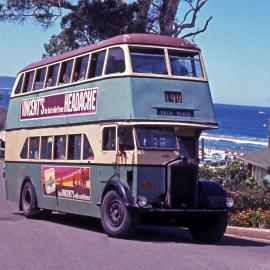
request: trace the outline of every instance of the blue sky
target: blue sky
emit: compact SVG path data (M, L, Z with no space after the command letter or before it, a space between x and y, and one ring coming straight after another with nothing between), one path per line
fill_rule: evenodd
M270 55L269 51L270 45L270 0L262 0L258 1L250 0L210 0L198 16L198 23L202 25L205 19L211 15L214 16L207 31L196 38L196 42L202 49L214 102L219 103L261 106L270 107ZM20 69L30 63L39 60L44 50L42 45L48 41L51 35L59 32L59 28L57 24L45 32L40 26L31 24L18 25L9 23L0 23L0 75L15 76Z

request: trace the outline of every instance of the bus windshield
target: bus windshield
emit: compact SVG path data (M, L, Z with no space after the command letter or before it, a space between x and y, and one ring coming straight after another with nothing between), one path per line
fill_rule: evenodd
M130 49L132 68L133 72L142 73L164 74L167 74L166 64L165 63L164 50L162 49L144 48L130 47Z
M199 78L203 78L203 74L199 55L198 53L169 50L168 53L169 53L169 57L172 75L179 76L195 77Z
M167 149L177 149L176 135L175 132L174 128L170 127L136 127L135 129L137 134L138 144L139 148L144 149L160 149L158 150Z

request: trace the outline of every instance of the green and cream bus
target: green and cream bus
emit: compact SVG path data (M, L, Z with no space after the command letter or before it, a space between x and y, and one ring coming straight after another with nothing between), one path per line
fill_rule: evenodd
M109 236L125 237L134 232L138 224L174 225L188 227L195 240L205 242L214 242L222 237L227 225L227 209L233 203L218 183L211 181L199 181L198 176L198 139L203 130L217 128L208 81L200 50L196 45L182 39L150 34L131 34L116 37L31 64L19 72L11 96L7 119L6 140L6 172L5 183L7 200L16 201L26 217L33 217L43 211L58 211L101 218L102 226Z

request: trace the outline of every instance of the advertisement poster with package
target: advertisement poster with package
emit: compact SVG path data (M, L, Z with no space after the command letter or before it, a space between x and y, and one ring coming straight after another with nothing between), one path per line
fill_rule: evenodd
M57 197L78 200L86 201L91 202L91 193L90 172L90 168L80 167L75 167L53 166L42 166L41 172L42 174L42 178L43 194L47 196Z

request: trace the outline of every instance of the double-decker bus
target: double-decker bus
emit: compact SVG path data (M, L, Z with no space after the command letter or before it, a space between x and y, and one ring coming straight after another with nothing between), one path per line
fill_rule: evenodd
M185 40L176 38L151 34L129 34L116 37L31 64L18 73L11 96L7 119L6 138L6 172L5 183L7 199L17 202L26 217L33 217L43 211L52 210L101 218L102 227L109 236L125 237L134 232L138 224L174 225L188 227L195 240L205 242L215 242L223 236L227 225L227 209L233 203L218 183L211 181L199 181L198 176L198 139L203 130L217 128L208 81L200 50L197 46Z

